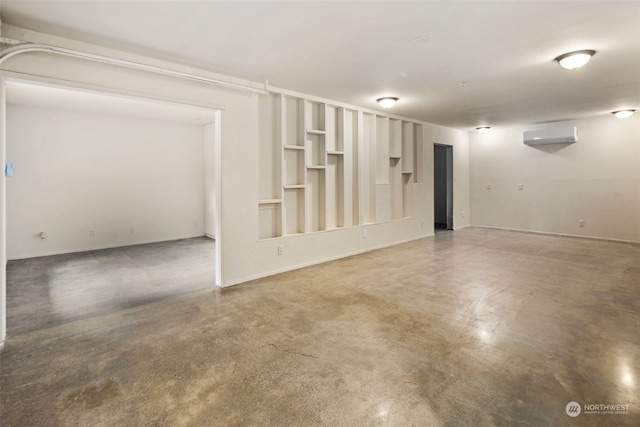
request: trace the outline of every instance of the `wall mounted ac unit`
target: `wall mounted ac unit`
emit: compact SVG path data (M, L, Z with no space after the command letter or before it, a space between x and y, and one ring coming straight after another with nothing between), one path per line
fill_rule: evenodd
M573 143L578 140L577 128L574 126L567 126L565 127L558 127L528 131L524 131L523 135L524 145L530 145L556 144Z

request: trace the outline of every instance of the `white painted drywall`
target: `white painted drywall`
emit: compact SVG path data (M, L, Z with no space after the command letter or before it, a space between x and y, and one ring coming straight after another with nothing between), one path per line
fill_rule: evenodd
M7 179L8 258L14 259L199 236L204 235L203 131L201 126L145 119L121 117L77 111L8 104L7 113L7 157L15 166L15 174ZM47 234L45 239L40 238L41 231Z
M577 126L579 141L573 144L525 146L522 139L523 131L546 127L542 125L495 129L484 135L473 133L471 137L471 183L472 223L476 225L640 242L640 118L637 114L623 121L607 114L593 119L566 122L555 124ZM579 227L579 220L585 220L585 227Z
M204 181L204 232L207 237L215 238L215 159L215 123L211 123L203 127L203 169Z

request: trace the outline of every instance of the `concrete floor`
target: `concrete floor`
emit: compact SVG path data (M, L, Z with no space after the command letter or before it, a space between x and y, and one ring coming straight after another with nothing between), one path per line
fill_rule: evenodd
M0 357L1 426L215 426L238 425L283 426L493 426L640 426L640 245L470 228L288 273L221 290L212 288L212 243L201 239L12 262L8 266L9 336ZM623 414L582 413L575 418L567 416L566 405L572 401L590 405L612 404L629 405Z

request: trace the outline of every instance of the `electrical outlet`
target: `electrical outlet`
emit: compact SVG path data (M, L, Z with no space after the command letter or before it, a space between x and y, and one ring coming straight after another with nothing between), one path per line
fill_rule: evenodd
M464 218L465 218L465 211L462 211L461 213L461 217Z
M518 187L519 190L523 190L524 189L524 185L523 184L519 184Z
M283 255L284 253L284 246L280 245L277 249L278 249L278 255Z
M134 226L130 226L129 230L131 234L132 233L136 233L135 232Z
M585 221L581 219L581 220L578 221L578 226L580 227L584 227L585 225Z
M490 184L492 183L487 183L486 185L486 189L489 190L491 190L492 185Z
M368 237L368 233L367 229L363 229L362 232L362 238L365 239Z
M96 230L92 229L91 229L89 233L89 236L92 237L96 237Z
M420 223L421 228L424 228L425 222L424 220L421 220Z

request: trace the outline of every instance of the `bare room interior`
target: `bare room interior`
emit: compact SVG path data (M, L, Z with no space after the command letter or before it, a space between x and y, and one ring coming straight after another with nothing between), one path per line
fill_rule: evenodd
M4 426L130 425L239 426L385 425L392 426L639 426L640 420L640 2L632 1L529 1L305 2L4 0L0 4L0 158L4 169L0 193L0 423Z

